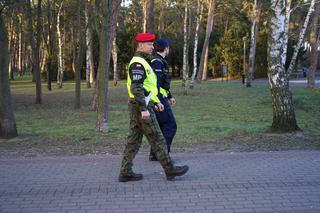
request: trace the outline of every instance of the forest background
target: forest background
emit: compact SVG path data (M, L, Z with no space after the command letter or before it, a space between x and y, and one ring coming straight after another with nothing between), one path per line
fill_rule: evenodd
M268 45L270 37L270 25L273 16L272 1L227 0L221 1L170 1L164 0L148 1L78 1L74 0L46 1L9 1L1 0L1 13L8 37L8 78L12 87L13 107L17 117L17 125L20 132L19 137L1 143L1 147L15 147L13 153L18 153L22 150L40 150L58 153L66 147L72 147L70 152L85 153L106 150L118 150L119 142L124 142L127 129L125 116L126 100L125 85L120 81L126 78L127 66L135 50L134 36L141 31L153 32L160 38L164 37L170 39L171 51L169 62L178 100L190 107L191 117L183 117L187 113L182 106L176 108L178 119L180 123L177 138L177 149L184 150L188 145L201 144L207 148L213 146L212 150L252 150L269 147L273 150L302 147L313 148L319 147L319 130L312 116L305 116L304 112L311 110L312 115L318 115L318 90L306 91L300 88L292 91L297 95L294 100L298 112L300 127L304 132L292 133L288 135L269 133L270 123L274 122L272 115L271 99L266 86L259 86L249 89L251 81L258 78L266 78L270 71L268 63ZM283 65L288 69L298 43L312 4L316 5L311 17L316 17L320 2L293 0L291 4L286 63ZM293 71L297 77L303 77L302 68L310 67L314 60L312 48L314 35L311 21L308 21ZM104 84L105 98L100 105L104 113L97 129L105 133L97 133L94 118L97 109L99 118L98 75L98 69L102 70L102 63L107 71L102 78L113 80L113 85ZM244 79L248 88L238 85L224 84L220 85L216 80L193 85L196 76L199 81L224 77L230 79ZM256 46L253 62L248 60L251 55L252 37L254 33ZM207 61L201 62L205 43L208 42ZM110 3L109 11L100 8L101 2ZM208 25L211 13L212 28L208 38ZM36 90L36 101L40 106L30 103ZM71 99L75 80L75 102ZM198 67L205 63L205 67L200 75ZM245 126L249 120L260 123ZM255 112L252 106L264 106ZM100 52L110 48L110 55ZM35 85L31 82L41 82L46 85ZM80 110L80 99L85 109ZM228 73L223 73L223 67L227 67ZM97 151L95 147L100 144L102 148ZM189 104L190 99L195 99L194 104ZM100 39L107 38L105 45ZM269 100L269 108L264 100ZM58 122L53 122L54 118L59 118ZM120 7L113 7L118 2ZM55 148L49 150L50 144ZM109 31L113 27L116 32ZM111 61L103 61L109 57ZM80 79L86 82L80 84ZM78 127L77 122L83 123ZM319 61L318 54L315 61ZM252 28L254 22L256 27Z
M221 77L223 64L227 64L229 77L240 78L243 72L244 38L247 45L245 51L248 62L250 34L253 12L253 1L247 0L217 0L215 7L213 28L210 40L208 63L208 77ZM57 80L59 67L59 47L63 46L61 52L64 62L64 73L63 80L73 80L75 75L76 52L79 48L77 41L77 15L78 1L74 0L47 1L43 0L41 4L40 61L42 78L47 79L49 70L51 80ZM171 44L171 53L168 59L171 67L172 76L176 78L182 78L183 72L184 25L186 1L156 0L154 2L153 27L152 31L160 38L164 37L169 39ZM17 3L3 11L6 25L9 33L10 65L10 80L14 78L13 73L21 75L32 72L32 50L29 37L30 26L28 22L29 11L35 20L37 12L37 1L31 1L31 11L26 10L26 5ZM126 68L135 50L134 38L136 34L143 31L144 20L143 1L134 0L132 1L122 1L116 28L116 37L114 50L117 55L116 61L117 67L110 66L110 78L126 79ZM201 5L197 5L197 0L189 0L187 5L188 11L187 15L188 71L190 77L193 71L194 41L196 29L196 19L201 17L198 38L197 61L199 65L203 43L205 38L209 1L199 1ZM267 50L270 16L270 1L262 0L258 2L257 15L257 47L255 55L254 78L267 78ZM97 74L99 59L99 41L96 18L97 14L96 1L82 1L80 13L80 31L91 44L93 68ZM288 62L290 62L299 34L310 5L308 1L292 0L292 11L290 21L290 34L288 44ZM310 61L310 27L299 52L299 60L297 64L299 68L305 66L309 67ZM93 77L86 78L86 52L83 50L81 60L81 78L93 82ZM200 10L198 15L196 9Z

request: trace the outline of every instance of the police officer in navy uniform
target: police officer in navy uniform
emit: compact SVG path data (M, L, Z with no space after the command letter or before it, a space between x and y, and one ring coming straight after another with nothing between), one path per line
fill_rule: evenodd
M172 141L176 133L177 127L176 121L171 108L170 104L173 105L177 102L173 97L170 91L170 82L171 82L168 63L166 59L169 53L169 41L166 39L158 39L155 44L155 49L156 53L151 61L152 62L152 66L157 76L158 97L164 107L164 111L155 111L156 116L161 130L165 138L168 152L170 152ZM149 161L156 161L157 159L152 149L150 150Z
M154 109L157 111L163 111L164 108L158 97L157 78L151 66L150 56L151 56L154 48L153 46L153 42L156 38L154 34L144 33L137 35L135 39L138 43L137 50L129 65L127 84L129 99L128 105L130 118L130 131L124 152L118 180L121 182L136 181L143 179L143 175L135 173L132 171L133 161L141 146L143 135L147 137L148 141L165 172L167 180L174 180L175 177L183 175L187 172L189 168L187 165L183 166L175 166L172 161L168 153L165 140L163 136L155 116Z

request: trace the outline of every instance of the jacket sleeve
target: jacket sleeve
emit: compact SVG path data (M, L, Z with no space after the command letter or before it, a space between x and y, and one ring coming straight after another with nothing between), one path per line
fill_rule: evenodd
M156 59L152 61L152 67L154 70L157 77L157 84L158 94L160 94L160 87L162 86L163 76L163 66L161 62L158 60Z
M173 98L173 97L170 90L166 91L168 92L168 97L166 98L170 99Z
M145 100L145 91L143 87L143 83L146 78L146 74L144 69L142 65L139 63L135 63L131 65L129 69L129 73L131 81L131 87L130 89L135 98L135 100L138 104L140 109L140 111L145 111L148 109L147 108Z

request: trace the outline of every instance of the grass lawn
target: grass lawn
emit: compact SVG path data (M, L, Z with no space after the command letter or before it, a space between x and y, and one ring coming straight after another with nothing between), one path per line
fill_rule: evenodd
M180 81L175 80L172 90L178 104L173 107L178 126L178 130L172 146L173 152L203 152L226 151L288 150L297 149L320 149L320 89L313 90L302 88L292 88L298 124L302 131L294 133L283 134L269 133L269 128L272 122L272 106L269 86L264 85L247 88L238 83L211 81L196 84L194 89L189 91L188 95L184 96ZM0 156L17 156L52 155L122 153L128 132L127 95L125 81L120 82L116 88L110 81L110 103L109 122L110 130L108 134L96 132L97 113L89 110L93 88L87 89L84 82L81 87L81 110L74 110L74 82L65 82L63 89L59 89L56 84L53 84L53 91L47 91L45 82L43 85L43 104L39 105L35 104L35 85L28 79L17 77L17 80L11 82L11 91L14 110L19 136L13 139L0 141ZM142 152L149 150L146 141L142 148Z

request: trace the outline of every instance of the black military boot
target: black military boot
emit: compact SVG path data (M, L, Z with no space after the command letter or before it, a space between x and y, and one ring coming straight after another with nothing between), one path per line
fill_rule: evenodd
M149 161L158 161L158 160L155 155L155 153L151 150L150 149L149 157Z
M149 161L158 161L156 157L157 156L151 155L149 155Z
M120 174L118 179L120 183L121 182L136 181L142 180L143 179L143 175L141 174L137 174L133 172L126 174Z
M172 169L165 171L167 180L171 181L175 179L176 176L181 176L185 174L189 169L190 168L186 165L182 166L174 166Z

